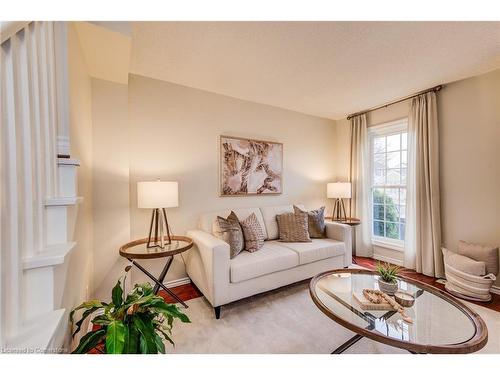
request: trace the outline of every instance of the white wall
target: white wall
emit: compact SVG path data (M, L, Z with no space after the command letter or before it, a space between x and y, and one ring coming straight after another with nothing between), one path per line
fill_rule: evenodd
M129 150L128 115L128 89L127 85L96 79L92 79L92 113L93 127L92 138L93 142L92 147L94 161L92 190L93 194L93 217L94 289L93 294L95 298L109 300L112 287L123 274L127 261L118 254L119 247L130 240L129 187Z
M290 203L303 203L312 208L316 208L326 203L326 183L332 180L334 169L335 129L332 121L260 104L253 103L136 75L129 75L130 146L130 195L131 233L133 239L147 236L151 211L137 208L136 181L157 179L179 181L179 207L168 210L169 221L175 233L182 234L188 229L196 227L200 213L232 207L249 207ZM284 146L284 191L282 195L258 197L219 197L218 183L219 157L219 138L220 134L248 137L282 142ZM177 279L185 276L184 266L177 256L167 280ZM162 260L147 264L156 273L161 269Z
M442 227L442 243L451 249L456 249L459 239L486 244L500 245L500 155L498 149L500 141L500 69L486 74L447 84L445 88L438 93L438 104L440 148L441 217ZM337 141L337 176L346 179L349 173L349 160L347 156L349 149L349 125L347 120L341 120L336 123ZM409 100L395 105L372 112L368 116L368 125L371 126L408 116ZM399 261L403 260L403 253L387 249L375 248L374 255Z
M447 86L439 97L440 148L442 231L443 244L451 249L456 249L459 240L463 240L500 246L500 73L500 69L493 72L453 83ZM500 285L498 280L496 285Z
M68 23L68 44L70 105L70 123L71 157L80 160L81 164L77 171L78 185L78 195L84 198L83 202L77 207L77 214L74 237L77 244L70 255L66 280L63 293L62 306L69 311L88 298L87 291L91 292L92 284L92 239L93 235L92 224L92 131L91 104L91 80L83 56L78 37L72 24Z

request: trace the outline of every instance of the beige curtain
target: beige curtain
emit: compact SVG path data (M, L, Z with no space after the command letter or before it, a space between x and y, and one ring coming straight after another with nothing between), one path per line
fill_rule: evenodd
M367 132L367 123L366 114L361 114L350 119L351 130L350 138L351 142L350 146L350 177L352 192L352 196L350 204L349 216L361 219L361 224L355 228L355 240L353 245L356 255L363 256L371 256L373 253L371 243L371 220L370 213L371 191L369 169L369 144Z
M410 108L408 132L408 183L407 206L407 220L405 242L405 261L404 265L428 276L444 277L444 270L441 247L440 200L439 175L439 153L437 108L436 95L433 91L412 99Z

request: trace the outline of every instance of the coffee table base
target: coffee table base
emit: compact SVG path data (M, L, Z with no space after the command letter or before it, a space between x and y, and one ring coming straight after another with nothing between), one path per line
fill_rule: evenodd
M341 354L346 350L363 338L364 336L357 334L334 350L331 354ZM409 353L414 354L418 354L418 353L408 350Z
M357 334L334 350L331 354L340 354L342 353L360 340L365 336L359 335L361 334ZM382 319L387 319L394 315L397 311L389 311L383 315ZM370 324L365 328L371 331L375 328L374 324ZM418 353L408 350L409 352L413 354L417 354Z

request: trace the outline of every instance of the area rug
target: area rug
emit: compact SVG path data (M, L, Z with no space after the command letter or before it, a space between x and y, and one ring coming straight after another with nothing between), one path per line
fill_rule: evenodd
M176 323L172 336L175 342L175 348L167 346L167 351L171 353L199 353L242 354L246 353L259 354L286 353L309 354L328 354L355 334L341 326L323 314L314 304L309 295L309 282L303 282L232 303L222 307L222 315L220 320L215 319L213 309L203 296L189 301L189 308L185 311L193 322L189 324ZM500 353L500 313L466 302L472 309L479 313L488 326L489 340L487 344L479 353ZM343 353L360 354L384 353L389 354L408 354L407 351L385 345L366 338L363 338Z

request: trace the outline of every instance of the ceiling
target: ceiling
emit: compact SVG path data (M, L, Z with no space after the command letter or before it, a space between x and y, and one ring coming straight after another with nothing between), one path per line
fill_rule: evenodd
M350 113L387 102L437 84L446 83L500 68L500 22L131 22L131 37L130 72L154 78L247 100L332 119L339 119Z
M128 84L128 77L130 70L131 40L130 36L116 30L118 24L123 24L120 22L106 22L104 26L96 23L76 22L74 24L84 55L85 61L90 75L95 78L116 82L124 84Z

